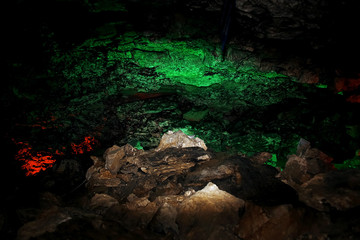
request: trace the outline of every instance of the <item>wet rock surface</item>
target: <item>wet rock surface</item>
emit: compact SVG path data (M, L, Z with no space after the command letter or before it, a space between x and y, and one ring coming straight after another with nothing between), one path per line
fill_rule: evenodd
M34 218L22 225L18 231L17 240L34 239L63 239L69 236L80 238L101 239L115 238L128 239L349 239L356 239L360 233L358 216L360 204L358 200L360 195L358 182L360 171L355 169L344 171L329 169L325 172L319 171L315 166L312 172L310 164L307 169L313 174L311 179L303 178L303 184L293 187L282 182L289 174L282 176L277 169L260 163L245 156L232 156L228 154L213 153L197 146L181 147L184 140L190 138L186 134L169 132L163 136L163 140L174 134L178 136L175 147L159 148L145 151L135 149L131 145L113 146L107 149L101 157L92 156L93 164L86 173L86 186L77 196L77 200L70 203L58 196L47 193L43 195L44 203L34 214ZM305 144L306 148L299 147L297 154L311 151L311 147ZM120 162L115 170L111 166L115 159ZM258 153L257 158L269 157L266 153ZM315 158L303 158L310 162ZM300 174L308 175L307 171ZM300 155L301 157L314 155Z

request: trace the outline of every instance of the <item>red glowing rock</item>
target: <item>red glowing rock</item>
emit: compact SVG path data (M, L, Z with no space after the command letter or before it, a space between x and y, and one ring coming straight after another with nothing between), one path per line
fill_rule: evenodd
M24 163L21 168L26 171L25 175L28 176L35 175L41 171L43 171L53 166L56 160L56 159L53 158L52 154L44 151L35 152L29 144L30 143L20 142L16 142L17 145L22 147L18 150L18 151L15 157L16 160L24 162Z
M74 154L83 154L86 152L88 152L94 150L94 146L98 145L98 142L94 137L88 136L86 137L85 137L84 141L79 144L71 143L71 147Z

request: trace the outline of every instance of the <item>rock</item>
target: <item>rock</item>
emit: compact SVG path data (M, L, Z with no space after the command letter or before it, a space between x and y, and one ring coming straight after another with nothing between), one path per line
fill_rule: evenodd
M209 111L208 109L201 111L197 111L191 110L187 112L184 115L183 113L183 117L185 120L198 122L204 119L207 115Z
M257 164L263 164L272 158L272 154L267 152L259 152L261 153L257 153L249 159L251 160L251 161Z
M121 180L114 175L108 170L104 168L100 168L97 172L93 172L92 175L88 176L88 181L87 185L89 188L98 187L103 187L101 186L108 187L116 187L120 185L121 181Z
M278 174L278 170L270 166L264 165L265 164L260 165L253 163L250 159L233 155L232 157L227 157L217 162L215 160L207 162L199 166L191 172L186 175L184 187L190 187L195 188L204 186L206 180L213 182L221 189L235 196L245 200L250 200L269 204L290 203L297 201L297 195L294 189L282 182L278 178L274 177Z
M113 174L109 170L105 168L105 162L95 158L94 165L89 168L86 175L88 181L87 186L90 191L96 193L105 193L121 201L127 198L131 193L135 194L139 197L147 197L151 196L153 199L160 195L169 194L179 194L182 190L182 185L174 182L178 177L182 177L197 165L210 160L210 154L201 148L195 147L189 147L185 148L167 148L157 152L153 150L137 152L132 155L125 156L124 154L118 156L123 156L118 167L117 174ZM111 152L115 154L123 151L117 147L113 147L113 151L108 149L106 156Z
M319 28L327 10L328 4L325 5L322 1L318 0L307 1L301 0L286 5L282 0L246 0L244 1L236 0L236 19L241 25L245 24L250 27L252 25L252 33L258 37L264 38L288 40L291 39L295 39L301 36L308 36L309 32Z
M303 232L315 232L312 228L316 228L319 222L325 223L316 219L316 217L311 214L305 215L305 208L297 208L289 204L274 206L262 206L256 205L250 202L246 202L244 213L239 222L238 229L238 236L242 239L252 240L259 239L263 240L284 239L298 239L297 237ZM321 238L313 238L317 240Z
M109 219L116 219L127 229L131 231L141 229L145 229L149 224L159 207L156 202L150 202L147 197L143 197L139 198L134 194L130 194L127 199L129 201L119 206L115 206L108 211L106 217Z
M60 163L55 164L54 168L53 169L56 173L60 174L64 174L65 173L69 175L74 175L80 172L81 166L80 168L80 164L77 160L73 159L65 159L61 161L60 162Z
M282 178L284 178L286 183L290 185L291 186L296 187L296 186L306 182L312 178L313 176L307 172L308 167L306 159L299 157L295 155L290 155L287 161L284 169L281 173Z
M207 150L207 146L205 145L204 141L196 137L187 135L180 130L176 132L169 131L162 136L159 146L155 150L158 151L173 147L176 148L180 148L197 147L204 148L202 149Z
M180 239L237 239L235 232L235 227L239 220L239 212L241 212L244 206L244 201L226 192L221 190L214 184L210 182L206 186L206 187L187 198L179 205L176 222L178 223L180 234Z
M300 186L299 192L299 199L307 205L320 211L327 211L334 210L345 211L360 206L360 169L348 169L346 170L333 171L331 172L318 174L310 180Z
M323 173L330 171L334 169L333 165L331 163L333 159L321 151L315 148L311 148L309 142L303 139L302 138L299 142L297 149L297 155L290 155L284 169L281 174L281 175L285 182L295 188L313 178L316 174Z
M103 214L110 208L114 206L119 204L118 200L106 194L96 194L91 198L90 202L89 207L92 211L94 211L99 214Z
M210 160L210 154L202 149L197 147L189 147L180 149L171 147L170 148L166 148L160 151L150 151L143 154L136 159L135 164L143 172L149 175L152 175L162 182L171 176L180 175L187 173L190 169L198 164L201 164Z
M94 156L90 156L90 157L93 161L93 165L88 169L85 176L88 181L94 173L99 172L103 167L104 169L104 164L105 164L103 160L102 162L102 159L98 157Z
M179 230L178 226L176 222L177 216L177 205L171 204L167 202L165 202L158 210L157 212L150 223L150 228L155 232L167 234L171 233L174 234L179 234Z
M27 223L22 226L18 231L17 240L26 240L38 237L42 235L47 232L56 232L57 226L63 223L72 219L71 215L65 211L57 207L53 207L45 211L35 220Z
M134 156L138 150L134 148L131 145L127 144L121 147L115 145L112 147L107 149L104 154L105 164L105 168L109 170L112 174L116 174L118 172L122 165L123 165L127 162L123 160L123 159L128 156Z
M185 181L186 186L190 187L191 186L203 186L209 182L212 181L224 179L230 179L234 178L233 184L241 185L241 176L237 178L238 169L236 169L236 165L228 162L220 162L220 161L215 164L212 162L205 163L193 171L187 174Z
M299 141L297 148L296 155L302 157L303 157L310 148L311 146L310 142L302 138Z

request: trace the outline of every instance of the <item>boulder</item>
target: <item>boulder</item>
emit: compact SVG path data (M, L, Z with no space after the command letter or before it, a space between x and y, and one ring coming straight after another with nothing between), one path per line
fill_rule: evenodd
M321 151L315 148L311 148L309 142L303 139L300 139L297 149L297 154L288 156L288 160L283 171L281 172L281 176L284 182L295 188L308 181L318 174L328 172L334 170L332 163L332 158Z
M320 224L327 224L325 219L320 218L313 214L306 212L305 208L294 207L292 204L286 204L274 206L263 206L257 205L251 202L246 202L244 209L244 213L240 219L237 231L238 231L238 235L241 239L252 240L294 239L326 239L324 238L319 238L322 236L321 232L317 230ZM311 232L314 238L301 238L302 232Z
M89 209L96 212L96 213L101 214L105 213L108 209L114 206L119 204L118 200L106 194L96 194L90 199Z
M17 240L26 240L38 237L48 232L56 232L58 225L63 223L72 219L72 216L66 211L57 207L53 207L42 212L38 217L38 218L23 225L18 231Z
M336 210L343 211L358 207L360 206L360 169L348 169L346 170L333 171L331 172L318 174L310 180L301 185L298 191L300 201L304 202L307 205L320 211L325 211Z
M214 184L210 182L202 190L198 191L189 197L184 199L184 201L178 206L177 218L176 222L178 223L179 229L180 239L209 239L213 240L218 239L238 239L234 232L239 219L239 214L242 210L244 206L244 201L226 192L221 190Z

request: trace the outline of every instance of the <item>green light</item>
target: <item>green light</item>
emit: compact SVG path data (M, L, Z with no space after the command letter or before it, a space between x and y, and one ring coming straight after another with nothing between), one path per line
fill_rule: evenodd
M272 158L270 159L266 162L263 164L269 165L276 168L276 167L280 167L278 165L277 157L276 154L272 154ZM283 169L281 168L280 168L281 170Z
M328 87L326 84L317 84L315 85L317 88L321 88L324 89Z
M350 159L349 159L345 161L341 164L334 164L335 168L340 169L346 169L351 168L360 169L360 149L358 150L357 150L355 155L354 158Z
M170 131L176 132L180 130L184 133L189 136L195 136L194 131L193 131L191 126L187 125L189 126L186 126L182 128L175 128Z
M139 150L143 150L143 146L142 148L141 143L139 140L134 147L135 148Z

